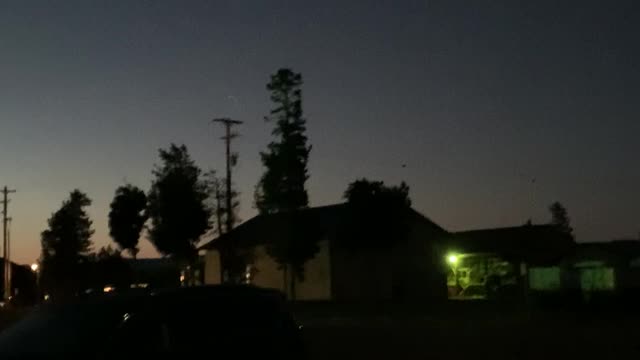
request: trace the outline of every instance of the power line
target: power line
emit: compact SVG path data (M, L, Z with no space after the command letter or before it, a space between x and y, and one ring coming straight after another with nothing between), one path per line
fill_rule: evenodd
M1 191L3 196L2 200L3 210L3 250L4 272L4 299L6 304L11 296L11 263L9 251L9 246L8 229L7 225L9 220L8 213L8 205L9 201L8 194L17 192L15 190L11 190L6 186L4 186Z

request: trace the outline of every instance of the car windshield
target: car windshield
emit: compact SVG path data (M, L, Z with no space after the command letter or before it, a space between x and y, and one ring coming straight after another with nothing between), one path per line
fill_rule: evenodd
M0 355L12 355L42 353L53 353L82 352L88 349L98 349L100 344L121 321L123 314L119 307L99 306L92 304L73 304L75 305L52 306L44 306L35 310L20 321L2 333L0 337Z
M640 353L633 314L640 309L640 0L0 0L0 319L0 350L19 352L82 352L101 355L204 350L206 358L218 359L223 349L255 352L260 359L283 358L282 353L309 353L311 358L517 360L601 357L618 358L612 351ZM75 300L78 296L96 305L41 308L29 315L30 308ZM112 308L123 297L124 311Z

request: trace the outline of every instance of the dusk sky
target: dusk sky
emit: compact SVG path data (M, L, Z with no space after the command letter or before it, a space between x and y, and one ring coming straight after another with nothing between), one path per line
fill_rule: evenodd
M200 167L224 170L222 129L208 123L213 117L228 116L245 121L233 146L240 156L235 178L242 195L240 217L245 221L255 214L252 191L263 169L258 156L270 140L271 125L262 120L271 107L265 85L278 67L290 67L303 75L304 108L312 148L308 188L312 206L339 202L348 183L361 176L394 184L407 181L415 208L449 231L524 224L530 217L535 224L549 221L548 205L557 199L567 206L579 242L638 237L640 230L640 8L636 1L459 1L80 1L4 1L0 2L0 183L17 189L10 204L13 259L20 263L32 263L40 254L40 236L48 218L75 187L84 191L95 201L89 210L95 224L95 248L108 244L107 214L115 188L126 181L148 190L158 149L173 142L186 144ZM157 256L147 239L141 239L142 257Z

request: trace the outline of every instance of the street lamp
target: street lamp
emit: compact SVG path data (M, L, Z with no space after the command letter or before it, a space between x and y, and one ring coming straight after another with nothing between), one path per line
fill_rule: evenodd
M450 265L455 266L458 262L458 256L454 254L451 254L447 256L447 261Z
M31 264L30 268L35 275L35 294L38 304L40 301L40 278L39 265L38 263L35 263Z

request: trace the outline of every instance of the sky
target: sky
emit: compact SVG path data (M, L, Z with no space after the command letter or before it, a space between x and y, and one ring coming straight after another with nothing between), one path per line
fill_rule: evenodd
M265 84L278 67L289 67L303 75L303 104L312 149L308 187L312 206L339 202L349 182L364 177L396 184L403 180L410 184L413 207L450 231L548 222L548 205L557 199L567 207L579 242L640 237L640 40L640 5L635 1L258 1L39 1L0 1L0 184L17 190L9 203L13 260L29 264L39 258L41 234L49 217L75 187L85 191L94 202L88 210L95 224L94 248L110 244L107 227L109 206L116 188L127 181L148 190L158 149L173 143L185 144L201 168L224 170L222 128L209 124L211 118L227 116L244 121L232 146L240 155L234 178L242 194L240 216L245 221L255 214L252 191L263 170L258 154L269 143L272 125L263 121L271 106ZM149 242L141 238L142 257L158 256Z

